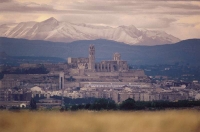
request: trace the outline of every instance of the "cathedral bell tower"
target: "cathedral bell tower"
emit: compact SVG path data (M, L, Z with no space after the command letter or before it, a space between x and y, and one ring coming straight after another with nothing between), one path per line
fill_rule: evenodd
M118 53L114 53L113 58L114 61L120 61L121 59L121 55Z
M89 48L89 60L88 69L89 69L93 71L95 70L95 49L94 45L90 45Z

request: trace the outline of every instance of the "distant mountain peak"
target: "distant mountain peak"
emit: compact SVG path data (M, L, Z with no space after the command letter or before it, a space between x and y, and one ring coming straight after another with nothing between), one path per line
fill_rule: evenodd
M33 40L45 40L57 42L71 42L81 40L92 40L101 39L114 40L112 41L122 42L131 45L155 45L168 44L175 43L180 41L181 40L171 35L161 31L145 30L137 29L134 25L124 26L124 25L114 28L106 26L95 25L82 23L81 24L68 22L60 22L53 17L48 18L48 19L41 22L23 22L18 24L6 26L0 26L0 37L19 38L21 38Z
M43 21L56 21L58 20L53 17L51 17L49 18Z
M41 22L42 23L51 23L49 24L59 23L58 20L57 20L53 17L51 17Z
M122 25L118 27L125 28L133 28L137 29L134 25L130 25L126 26L125 25Z

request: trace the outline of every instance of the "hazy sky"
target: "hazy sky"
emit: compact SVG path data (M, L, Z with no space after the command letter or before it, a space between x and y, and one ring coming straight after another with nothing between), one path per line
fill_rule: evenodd
M133 25L139 28L143 28L157 30L162 30L175 36L181 39L196 38L200 38L200 0L193 1L189 0L0 0L0 24L17 22L32 21L37 21L39 22L49 18L49 17L53 17L60 21L68 21L74 23L85 23L99 25L117 26L124 25Z

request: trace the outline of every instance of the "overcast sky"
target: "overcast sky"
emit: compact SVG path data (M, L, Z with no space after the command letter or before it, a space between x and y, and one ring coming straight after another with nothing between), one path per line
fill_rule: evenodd
M122 25L133 25L138 28L142 28L156 30L162 30L177 37L181 39L196 38L200 38L200 0L193 1L189 0L0 0L0 24L11 23L15 23L29 21L37 21L39 22L49 18L49 17L53 17L60 21L68 21L74 23L85 23L99 25L106 25L115 27Z

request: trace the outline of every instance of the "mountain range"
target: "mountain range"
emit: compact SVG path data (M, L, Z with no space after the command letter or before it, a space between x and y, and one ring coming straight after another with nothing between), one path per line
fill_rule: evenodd
M22 38L30 40L43 40L57 42L66 42L64 43L72 42L80 40L92 40L101 39L112 40L118 42L122 42L126 44L133 45L151 45L149 46L155 45L170 44L175 43L180 41L181 40L165 32L161 31L141 29L137 29L134 25L128 26L120 26L115 28L107 26L99 26L87 24L78 24L67 22L60 22L54 18L52 17L42 22L33 22L33 21L17 23L7 24L0 25L0 37L15 38Z
M116 52L120 53L122 60L126 60L129 64L138 65L166 64L183 63L188 63L194 65L200 65L200 39L192 39L181 41L177 43L173 44L169 44L152 46L142 46L128 45L124 43L108 40L99 39L97 40L84 40L72 42L70 43L54 42L38 40L15 39L13 38L0 38L0 52L2 52L2 60L5 58L7 53L10 56L19 56L42 57L58 57L66 60L67 57L88 57L88 48L90 44L95 44L95 52L96 58L95 56L97 62L104 60L112 60L113 54ZM28 63L25 60L24 63Z

